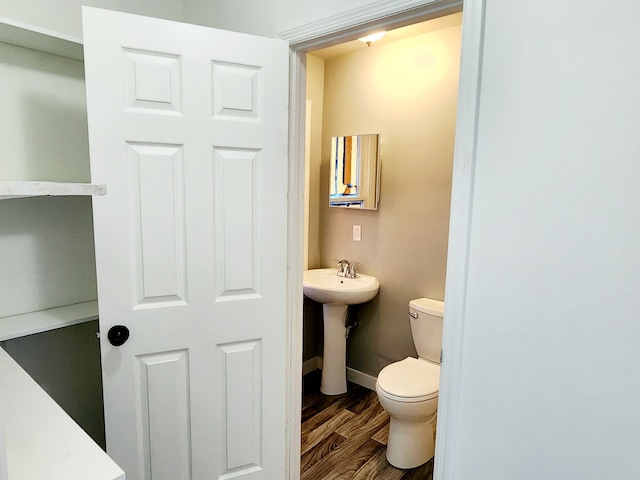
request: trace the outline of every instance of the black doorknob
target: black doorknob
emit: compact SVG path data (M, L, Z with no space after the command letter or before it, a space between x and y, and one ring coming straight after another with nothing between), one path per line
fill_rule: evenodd
M126 326L120 325L115 325L109 329L107 336L110 343L115 346L121 346L126 342L129 337L129 330Z

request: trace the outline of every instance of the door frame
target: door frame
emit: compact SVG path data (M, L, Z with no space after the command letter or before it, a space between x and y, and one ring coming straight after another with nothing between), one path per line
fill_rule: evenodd
M382 0L371 4L279 33L278 37L290 43L290 82L289 145L288 247L287 372L287 424L288 441L287 468L289 480L297 480L300 476L300 447L302 380L302 275L304 267L304 207L306 75L306 52L356 39L376 29L392 29L460 11L464 0ZM443 361L441 369L437 431L437 456L435 460L434 480L456 479L456 451L459 402L462 383L462 366L469 242L471 224L484 28L485 0L465 0L462 27L462 41L454 155L446 286L446 320L443 331Z

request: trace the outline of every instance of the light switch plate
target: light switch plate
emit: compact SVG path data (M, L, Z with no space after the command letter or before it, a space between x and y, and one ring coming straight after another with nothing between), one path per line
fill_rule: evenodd
M353 241L361 241L361 225L353 225Z

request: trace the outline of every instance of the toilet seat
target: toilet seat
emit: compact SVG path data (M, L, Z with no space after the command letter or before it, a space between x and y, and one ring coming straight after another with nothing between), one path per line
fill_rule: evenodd
M377 385L379 392L388 398L401 402L419 402L437 398L439 391L439 386L440 366L427 361L410 357L405 359L391 364L382 369L378 376Z

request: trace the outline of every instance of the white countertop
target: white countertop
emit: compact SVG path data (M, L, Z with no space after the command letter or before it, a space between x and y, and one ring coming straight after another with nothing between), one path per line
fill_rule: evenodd
M36 479L59 480L125 480L125 474L115 463L4 350L0 347L0 449L3 447L3 436L6 453L6 466L9 480L32 480ZM6 480L3 476L4 452L0 451L0 480Z

